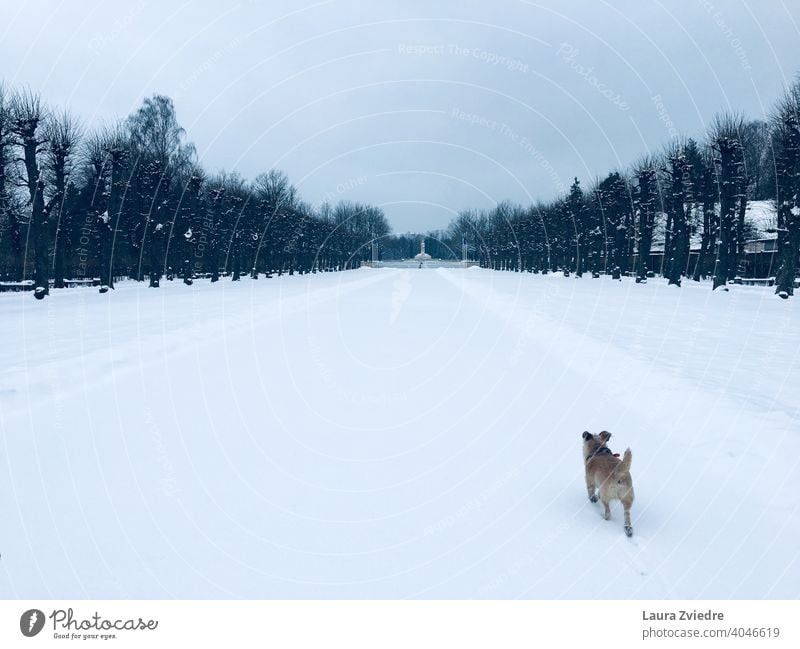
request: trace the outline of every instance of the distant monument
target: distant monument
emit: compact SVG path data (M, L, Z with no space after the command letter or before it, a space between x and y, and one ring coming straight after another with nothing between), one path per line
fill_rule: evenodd
M425 251L425 242L423 237L421 244L420 253L414 256L415 261L421 262L428 261L432 259L431 255L427 254Z
M477 261L469 260L467 255L468 251L466 243L462 243L462 249L463 259L459 260L451 258L447 259L435 258L426 252L426 247L424 237L420 242L420 252L412 257L398 259L390 259L377 261L377 254L373 254L373 261L362 260L359 264L363 267L380 268L417 268L421 269L448 268L466 268L480 265Z

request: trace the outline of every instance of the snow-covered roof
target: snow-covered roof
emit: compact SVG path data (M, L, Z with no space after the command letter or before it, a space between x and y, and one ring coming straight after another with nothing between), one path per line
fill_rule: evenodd
M753 226L758 232L758 239L768 239L777 238L777 211L774 202L770 200L764 201L752 201L747 204L745 217Z
M745 221L751 226L751 230L755 232L756 236L748 237L748 240L776 239L777 235L776 231L777 223L777 212L773 201L769 200L749 201L746 207ZM696 230L691 236L690 247L691 251L699 251L701 247L702 227L703 219L701 206L695 206L691 211L690 219ZM664 233L666 221L666 215L663 211L656 214L651 251L659 253L664 252ZM715 207L719 213L719 203Z

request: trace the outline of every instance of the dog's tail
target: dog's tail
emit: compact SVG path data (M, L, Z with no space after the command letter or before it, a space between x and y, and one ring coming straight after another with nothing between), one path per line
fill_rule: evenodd
M617 475L621 476L629 474L631 465L632 455L630 448L627 448L624 453L622 461L615 467L614 471Z

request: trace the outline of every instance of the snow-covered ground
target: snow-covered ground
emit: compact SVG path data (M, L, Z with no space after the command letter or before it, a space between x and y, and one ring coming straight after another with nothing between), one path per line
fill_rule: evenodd
M738 287L726 294L688 282L679 290L656 279L647 284L457 269L365 269L353 272L193 285L165 282L159 291L128 282L106 296L91 288L56 291L41 304L27 294L0 294L0 597L185 598L796 598L800 593L800 298L779 301L770 289ZM633 448L634 537L624 537L619 502L609 523L585 496L580 433L611 430L613 451Z

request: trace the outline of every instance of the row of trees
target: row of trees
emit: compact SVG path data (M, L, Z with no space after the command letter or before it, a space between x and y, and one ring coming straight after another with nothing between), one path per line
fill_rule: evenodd
M774 199L777 207L777 243L776 293L785 298L793 294L800 252L800 81L788 90L775 107L770 123L758 121L746 122L738 115L726 114L716 117L702 143L690 138L671 141L660 155L642 157L627 173L613 171L584 191L576 177L567 195L528 207L503 202L489 211L468 210L460 213L440 239L446 257L460 257L464 243L470 256L488 268L517 271L573 273L577 275L611 273L615 279L630 273L641 283L658 271L678 287L684 278L713 280L712 288L724 287L736 277L745 253L745 242L754 237L745 218L748 200ZM663 228L663 260L658 268L650 268L655 227ZM692 236L700 239L700 251L690 256Z
M100 278L102 292L113 286L115 277L125 276L158 287L162 277L180 277L188 284L199 273L209 274L213 282L225 273L235 281L248 272L251 277L348 269L371 257L370 242L389 234L389 227L381 209L347 201L314 209L302 200L283 172L271 170L249 181L234 173L209 174L198 164L195 152L178 121L170 98L154 95L124 121L88 134L70 113L48 109L36 94L24 90L11 93L0 84L0 277L7 281L33 280L36 297L43 298L52 286L64 287L68 278Z
M424 239L427 253L437 259L460 259L461 251L460 244L455 245L453 233L448 230L434 230L421 235L409 233L390 236L380 242L380 253L381 259L394 260L412 259L420 250L420 242Z
M208 174L198 163L168 97L155 95L124 121L88 134L70 113L50 110L30 91L9 92L0 83L0 277L7 281L31 280L40 299L70 278L100 278L101 290L112 287L115 277L126 276L158 287L162 277L181 277L189 284L197 273L207 273L214 282L224 273L236 281L246 272L253 276L352 268L373 254L370 244L380 240L384 258L409 258L418 252L418 236L389 237L390 229L380 208L348 202L311 208L281 172L273 169L249 181L234 173ZM678 287L683 278L713 278L713 288L724 287L737 275L750 233L745 215L748 200L774 199L777 206L777 253L776 292L784 298L793 294L800 244L800 81L777 102L771 122L750 121L729 113L715 119L704 141L673 140L660 155L643 157L626 173L613 171L584 191L576 177L567 196L528 207L503 202L490 211L462 211L445 232L428 233L426 250L435 257L460 257L462 250L488 268L536 272L632 275L641 283L657 271ZM656 226L663 241L663 256L658 268L650 268ZM689 254L692 237L700 241L699 254Z

